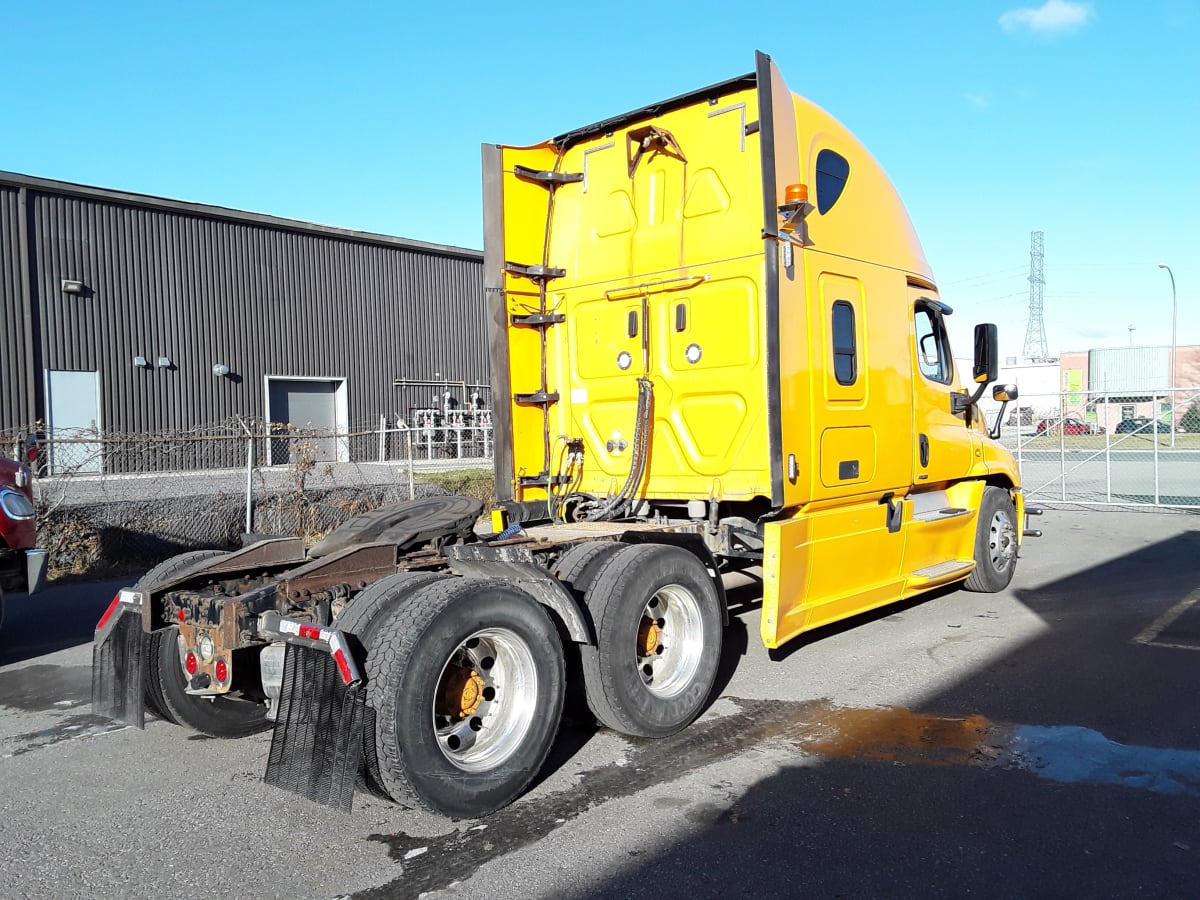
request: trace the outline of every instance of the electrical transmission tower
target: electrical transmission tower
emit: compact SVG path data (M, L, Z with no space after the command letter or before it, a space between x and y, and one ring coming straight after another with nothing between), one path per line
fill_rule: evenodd
M1024 357L1031 362L1047 361L1049 357L1043 317L1043 295L1044 232L1035 230L1031 235L1031 241L1029 285L1029 307L1027 328L1024 347Z

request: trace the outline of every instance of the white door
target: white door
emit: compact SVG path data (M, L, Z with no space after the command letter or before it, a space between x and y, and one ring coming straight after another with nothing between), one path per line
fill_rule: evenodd
M46 370L47 436L49 440L48 459L51 474L61 474L65 472L96 473L102 471L102 446L98 439L100 431L100 416L98 371L86 371Z

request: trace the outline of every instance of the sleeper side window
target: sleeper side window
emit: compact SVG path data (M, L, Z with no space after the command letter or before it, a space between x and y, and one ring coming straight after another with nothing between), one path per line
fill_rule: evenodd
M953 375L953 367L943 320L935 310L925 305L916 305L915 310L915 331L918 366L922 374L930 380L949 385Z
M840 385L853 385L858 378L858 365L854 308L848 301L838 300L832 306L832 329L834 376Z
M824 149L818 153L816 163L816 196L818 212L823 215L831 209L840 197L846 185L849 175L849 163L844 157L832 150Z

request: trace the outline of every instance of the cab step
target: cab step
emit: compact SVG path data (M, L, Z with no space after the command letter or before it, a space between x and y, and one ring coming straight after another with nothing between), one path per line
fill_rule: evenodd
M909 578L919 583L932 584L954 580L959 577L966 577L975 567L975 562L971 560L950 560L923 568L912 572Z
M947 507L916 513L912 517L912 521L919 522L929 522L940 521L970 515L972 511L966 508L950 507Z

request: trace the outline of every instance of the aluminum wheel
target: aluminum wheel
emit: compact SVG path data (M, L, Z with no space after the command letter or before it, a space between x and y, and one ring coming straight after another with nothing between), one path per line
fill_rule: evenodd
M692 683L700 664L704 641L703 619L699 601L689 590L676 583L661 588L649 599L643 611L636 638L636 665L646 688L657 697L669 698L677 695Z
M1016 530L1012 518L1007 509L1000 509L995 511L989 523L988 544L988 552L992 567L997 572L1003 572L1007 570L1016 556L1017 546Z
M442 670L434 697L432 713L438 746L446 759L459 769L468 772L485 772L500 765L522 746L535 715L538 686L537 670L531 649L515 632L501 628L486 628L473 633L453 651Z

